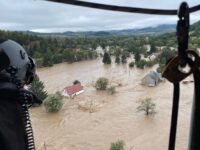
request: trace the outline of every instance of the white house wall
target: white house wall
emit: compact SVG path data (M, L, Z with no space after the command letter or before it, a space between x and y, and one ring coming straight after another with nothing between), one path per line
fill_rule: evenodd
M82 91L76 92L76 95L78 95L84 92L84 90L80 90Z

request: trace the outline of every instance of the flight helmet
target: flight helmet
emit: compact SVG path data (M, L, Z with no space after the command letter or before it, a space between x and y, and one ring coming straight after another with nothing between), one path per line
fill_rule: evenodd
M28 55L24 48L19 44L16 42L12 40L5 40L0 42L0 74L2 74L4 75L13 81L20 81L23 85L25 84L29 84L33 81L35 74L35 64L34 60L30 57Z

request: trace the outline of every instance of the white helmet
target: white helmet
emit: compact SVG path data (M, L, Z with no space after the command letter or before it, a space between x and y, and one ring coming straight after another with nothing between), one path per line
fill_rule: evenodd
M32 58L30 58L23 47L14 41L10 40L6 40L0 43L0 74L4 74L9 78L12 80L15 79L19 80L23 84L27 84L31 83L35 75L35 64Z

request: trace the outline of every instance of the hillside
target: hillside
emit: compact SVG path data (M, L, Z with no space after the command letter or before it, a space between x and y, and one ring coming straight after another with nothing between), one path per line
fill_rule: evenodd
M174 32L176 28L176 25L172 24L166 25L168 24L163 24L165 25L161 25L154 27L149 27L138 29L131 29L117 30L99 31L78 31L76 32L68 31L61 33L40 33L27 31L26 33L31 34L42 36L130 36L137 35L135 36L142 35L157 35L165 33Z
M196 36L200 34L200 21L197 22L192 25L191 24L190 30L192 35Z

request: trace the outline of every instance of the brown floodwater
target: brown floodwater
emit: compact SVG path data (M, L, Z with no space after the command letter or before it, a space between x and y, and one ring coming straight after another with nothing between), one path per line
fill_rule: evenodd
M155 87L145 87L140 84L141 80L150 70L154 70L156 68L142 70L134 68L130 70L126 65L103 65L100 60L93 60L91 61L84 61L71 64L63 63L47 68L38 69L37 72L40 78L44 83L46 88L49 93L60 91L66 86L72 84L74 80L79 80L84 87L85 91L84 93L72 99L64 99L64 105L61 111L57 113L46 113L43 106L31 109L31 116L35 137L37 150L45 150L44 145L46 146L46 150L109 150L111 143L120 140L124 140L126 145L126 150L167 150L170 124L173 89L172 84L166 81L161 83ZM188 141L189 127L193 90L193 83L185 84L181 84L181 90L180 105L178 125L176 149L179 150L186 150ZM95 91L94 84L97 78L102 76L106 77L112 82L109 84L117 86L115 95L109 95L105 92ZM156 103L156 114L153 116L146 117L143 112L137 112L138 101L146 98L149 97ZM192 80L191 76L186 80Z

